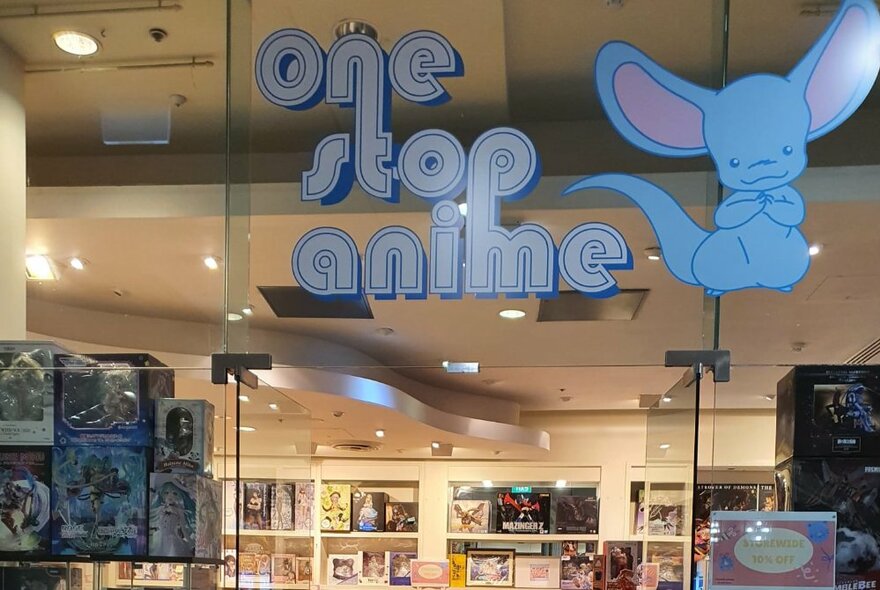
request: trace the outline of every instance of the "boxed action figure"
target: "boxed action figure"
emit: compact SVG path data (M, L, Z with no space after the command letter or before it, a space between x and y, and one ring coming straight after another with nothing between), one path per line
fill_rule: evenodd
M189 473L211 477L212 473L214 434L214 406L205 400L181 400L170 398L160 398L156 404L155 447L155 471L167 473Z
M389 584L392 586L411 586L411 564L412 560L417 559L417 554L413 552L390 552L389 557L390 568L389 575Z
M294 528L298 531L311 531L313 527L314 501L314 484L311 482L296 482L295 487L294 516Z
M294 530L294 484L290 483L274 483L270 485L270 528L273 530Z
M346 484L323 484L321 491L321 530L331 532L347 532L351 530L351 486Z
M239 498L236 498L236 480L223 480L223 495L224 517L224 530L226 534L234 534L237 524L242 524L240 518L241 514L240 505L242 493L242 488L239 483Z
M271 584L292 584L296 583L296 554L271 554L271 561L272 565L271 570Z
M559 496L556 501L556 532L564 534L598 534L599 513L598 500L594 494L590 496Z
M54 355L67 354L66 350L51 342L3 341L0 345L0 445L24 445L33 444L52 445L54 440Z
M82 569L71 569L71 587L67 582L67 568L52 566L47 567L0 567L0 587L12 590L83 590Z
M418 503L414 502L391 502L386 504L385 509L385 515L386 519L385 528L385 532L418 532Z
M561 557L560 578L559 582L561 590L580 590L591 587L593 559L587 556L565 556Z
M375 551L359 551L358 556L358 562L360 566L359 584L373 586L385 586L389 585L389 555L387 552Z
M815 512L829 511L837 513L836 582L838 588L876 588L880 583L880 459L858 459L818 458L814 459L795 459L777 468L778 479L791 482L789 493L785 500L784 510Z
M242 528L252 530L268 530L270 527L269 484L264 482L244 482L242 485L242 494L241 499L242 505L242 509L244 516Z
M192 474L154 473L150 475L149 555L156 557L189 557L215 559L221 559L221 482Z
M388 497L387 493L369 492L364 492L358 491L353 494L352 501L352 530L358 532L380 532L384 531L385 523L385 508Z
M780 464L791 458L844 456L880 457L880 366L798 366L779 382L777 389L777 418L776 463Z
M51 449L47 447L0 447L0 552L15 552L25 556L47 555L51 548L50 522L51 512Z
M619 542L605 542L603 552L606 557L606 589L611 590L624 590L637 587L639 583L638 574L638 568L642 561L642 541L621 541Z
M145 555L147 548L147 481L148 449L115 446L111 447L54 447L52 465L52 547L54 555Z
M152 447L153 441L155 399L174 396L173 369L152 369L166 366L148 354L95 354L90 356L60 355L55 356L56 366L62 368L55 372L55 419L56 445L61 446L117 445Z
M497 509L496 532L501 533L548 534L550 525L550 506L551 498L549 493L539 493L513 494L509 492L502 492L497 494Z
M450 509L449 531L455 533L488 533L489 521L491 514L490 502L481 500L453 500Z
M357 564L357 556L348 554L329 554L327 561L327 585L357 585L359 580L359 574Z

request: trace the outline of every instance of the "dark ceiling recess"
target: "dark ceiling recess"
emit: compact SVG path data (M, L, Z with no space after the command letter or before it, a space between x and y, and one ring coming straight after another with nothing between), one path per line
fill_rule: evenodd
M288 286L257 286L260 292L272 310L278 318L323 319L373 319L373 315L366 297L362 295L359 299L347 300L335 300L331 301L318 299L300 287Z
M559 298L541 300L537 322L564 321L628 321L633 319L649 291L645 289L630 289L621 291L613 297L607 298L592 298L575 291L567 291L559 293Z

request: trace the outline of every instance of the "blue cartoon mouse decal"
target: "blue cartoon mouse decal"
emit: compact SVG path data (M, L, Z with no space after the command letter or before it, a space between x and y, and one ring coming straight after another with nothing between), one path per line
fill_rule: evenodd
M623 174L602 174L582 179L566 189L565 194L585 189L608 189L628 197L644 212L657 237L667 268L679 281L704 288L707 295L716 296L741 289L764 288L788 293L805 276L810 263L808 243L799 228L805 217L804 199L792 184L807 167L807 143L832 131L851 116L867 96L880 70L880 16L873 0L844 0L835 18L807 54L786 77L761 73L744 77L717 91L695 85L670 73L632 45L617 41L605 44L597 55L595 70L597 88L604 110L617 131L637 148L662 157L690 157L708 154L714 161L720 181L729 193L714 212L715 231L706 230L696 223L667 191L639 177Z

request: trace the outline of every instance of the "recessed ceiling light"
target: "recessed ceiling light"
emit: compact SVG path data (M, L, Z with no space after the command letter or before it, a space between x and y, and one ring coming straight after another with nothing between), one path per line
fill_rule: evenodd
M245 395L239 395L238 398L240 401L245 402L249 402L250 400L249 396Z
M55 44L59 49L69 54L81 57L93 55L99 51L100 45L96 38L81 32L68 30L55 32L52 37Z
M767 401L769 401L771 402L775 400L776 397L777 396L768 394L768 395L761 396Z
M202 259L205 266L211 270L217 270L219 267L220 258L213 256L206 256Z
M821 253L822 247L820 244L813 244L809 246L809 255L811 256L815 256Z
M256 428L249 426L240 426L235 429L241 432L252 432L256 431Z
M666 395L662 397L662 401L665 403L669 403L672 402L672 397L667 395Z
M241 313L245 316L252 316L254 313L254 307L251 305L248 306L243 308Z
M468 207L467 202L463 202L458 204L458 208L460 213L463 217L467 215Z
M446 372L451 374L462 373L479 373L479 362L460 362L444 361L440 365L446 370Z
M557 480L556 483L556 487L559 488L563 488L567 487L567 480Z
M670 448L671 446L671 445L667 443L662 443L664 444L660 444L659 447L662 450L666 450Z
M440 443L435 441L431 443L431 447L434 449L439 449L440 447Z
M492 481L490 480L483 480L482 483L483 487L486 488L490 488L494 487L494 485Z
M507 309L499 311L499 316L505 319L520 319L526 316L526 312L522 310L514 309Z
M57 279L53 265L49 257L42 255L28 255L26 258L26 275L28 280L35 280L48 281Z
M378 438L384 438L385 434L385 431L382 429L377 429L375 432L375 436Z
M69 266L76 270L84 270L86 263L83 259L76 257L72 257L69 261Z
M227 314L227 320L233 322L237 321L241 321L244 317L240 314L232 312L231 312Z
M271 403L267 405L271 410L276 411L280 408L279 407L278 404L274 403Z
M654 261L658 261L662 259L662 250L658 247L653 247L644 249L644 253L648 260Z

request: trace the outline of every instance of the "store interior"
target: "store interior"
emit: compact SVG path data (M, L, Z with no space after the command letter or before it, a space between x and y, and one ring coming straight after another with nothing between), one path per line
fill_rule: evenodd
M850 121L809 147L810 166L796 182L809 207L801 229L813 247L809 272L790 294L752 288L714 299L672 277L657 252L657 239L642 212L609 191L560 196L565 187L586 175L609 170L637 174L668 189L697 223L710 227L720 188L710 158L656 158L633 148L608 123L593 86L593 59L604 42L628 40L683 77L713 89L752 72L788 72L831 20L832 11L795 0L554 1L554 11L538 0L453 0L410 11L400 0L253 0L249 2L194 0L73 2L64 0L11 1L0 6L1 86L0 122L17 112L26 146L26 223L23 243L11 246L26 301L26 329L2 339L53 343L74 354L146 353L175 371L174 398L209 401L215 409L213 478L275 485L312 483L312 510L321 510L323 485L350 486L347 493L387 494L387 503L418 503L416 531L324 531L317 518L306 528L246 527L225 487L223 550L252 555L308 558L308 576L229 578L217 566L204 578L182 562L151 573L149 563L76 564L84 588L183 587L312 588L335 584L332 560L404 552L439 561L474 550L510 550L532 559L562 556L569 541L580 554L599 554L607 543L632 543L671 562L667 590L687 587L691 573L693 495L697 485L742 486L759 494L774 481L777 383L797 364L875 364L880 351L876 220L880 210L880 99L875 89ZM393 97L392 133L398 144L420 129L443 128L467 146L490 127L511 126L532 139L543 164L543 177L528 198L502 204L501 226L540 223L558 242L577 223L599 219L625 234L634 268L614 273L622 292L608 299L586 298L562 285L558 298L363 299L357 309L329 306L298 289L291 271L291 249L302 234L323 225L344 229L362 248L379 228L402 224L428 242L431 205L402 189L399 204L381 203L357 187L334 207L300 201L300 180L324 136L351 131L353 112L325 103L301 112L278 108L262 98L251 70L260 41L281 27L304 29L328 51L341 25L366 23L386 53L405 33L421 29L441 32L457 48L466 74L443 82L453 99L432 109ZM553 497L553 517L543 538L495 532L495 512L482 529L455 530L454 502L494 501L516 487ZM274 368L255 371L260 386L211 383L212 353L270 353ZM730 380L664 365L667 350L730 350ZM590 497L596 502L596 531L556 532L558 496ZM654 532L638 520L646 496L681 507L680 525ZM82 58L64 54L52 41L60 30L83 31L99 42L98 53ZM24 280L27 257L44 257L52 276ZM479 363L478 372L458 372L443 363ZM556 580L517 587L560 588ZM361 586L385 586L392 582L360 580Z

